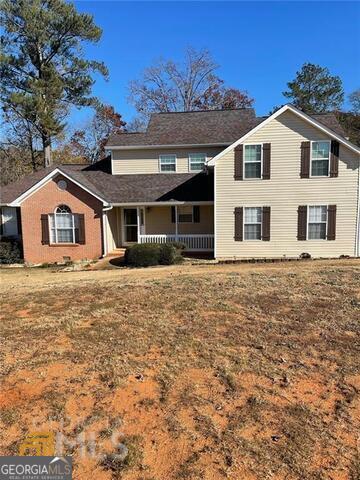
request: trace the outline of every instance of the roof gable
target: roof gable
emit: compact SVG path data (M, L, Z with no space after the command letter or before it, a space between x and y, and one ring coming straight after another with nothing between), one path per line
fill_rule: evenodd
M18 181L1 188L1 205L19 206L23 201L50 181L59 174L63 176L96 198L103 203L108 203L96 189L91 182L87 182L82 179L80 180L76 178L76 172L82 168L84 168L84 165L69 165L65 166L54 166L45 168L23 178Z
M291 105L284 105L284 106L265 119L244 135L238 139L208 162L208 166L214 166L216 162L239 144L244 142L248 138L256 132L260 130L271 121L286 112L290 111L324 133L335 139L353 151L360 154L360 148L348 141L340 134L329 128L326 124L334 126L334 122L333 118L336 118L331 114L327 114L310 116L295 107Z

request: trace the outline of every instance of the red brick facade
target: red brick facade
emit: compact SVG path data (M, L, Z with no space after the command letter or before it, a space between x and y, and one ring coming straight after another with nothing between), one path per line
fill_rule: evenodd
M90 194L63 176L59 174L21 203L21 219L24 257L24 261L32 264L62 262L65 256L73 260L92 259L99 258L102 254L102 203ZM53 214L56 207L63 204L67 205L74 214L84 214L85 224L85 244L47 245L42 244L41 214ZM60 179L64 179L67 184L67 190L60 190L56 184Z

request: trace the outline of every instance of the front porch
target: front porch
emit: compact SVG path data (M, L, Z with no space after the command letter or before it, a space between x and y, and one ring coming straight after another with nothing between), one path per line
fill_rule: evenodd
M214 248L214 211L212 202L198 203L179 203L168 205L116 206L104 213L104 235L106 240L107 250L105 254L109 253L116 249L137 243L156 243L179 242L186 244L186 252L212 252Z

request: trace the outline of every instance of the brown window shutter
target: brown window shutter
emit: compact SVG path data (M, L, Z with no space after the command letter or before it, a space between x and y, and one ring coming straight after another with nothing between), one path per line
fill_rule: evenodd
M3 234L3 222L2 213L2 209L0 206L0 236L4 235Z
M307 141L301 143L301 168L300 177L303 178L309 178L310 176L310 143L311 142Z
M234 179L237 180L243 180L243 145L237 145L234 150Z
M243 241L243 207L236 207L234 211L235 223L235 233L234 237L235 241Z
M85 223L84 214L79 214L77 215L78 219L78 233L76 241L80 244L85 244Z
M270 223L271 211L271 207L267 206L262 208L262 240L265 241L270 241Z
M262 178L265 180L270 179L271 161L271 144L269 143L264 143L262 149L263 147L263 173Z
M42 214L41 217L41 221L42 239L42 243L43 245L47 245L50 243L49 232L49 224L48 215L46 214Z
M307 206L299 206L298 209L298 230L297 239L302 241L306 240L307 236Z
M328 213L327 234L327 240L335 240L336 238L336 209L337 209L336 205L329 205L328 208Z
M193 206L193 219L194 223L200 223L200 206Z
M334 140L331 141L330 163L330 177L338 177L339 156L339 142Z
M175 206L171 206L171 222L174 223L176 222L176 211Z

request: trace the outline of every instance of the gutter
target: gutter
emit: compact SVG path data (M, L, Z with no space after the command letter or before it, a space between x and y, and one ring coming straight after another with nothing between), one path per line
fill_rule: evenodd
M232 144L226 141L226 143L196 144L170 144L148 145L133 145L125 146L105 145L104 149L111 150L130 150L147 149L170 148L187 148L210 147L226 147Z
M172 200L174 201L162 202L138 202L116 203L112 203L112 207L135 207L140 206L144 207L151 206L160 206L193 205L213 205L215 201L178 201Z

